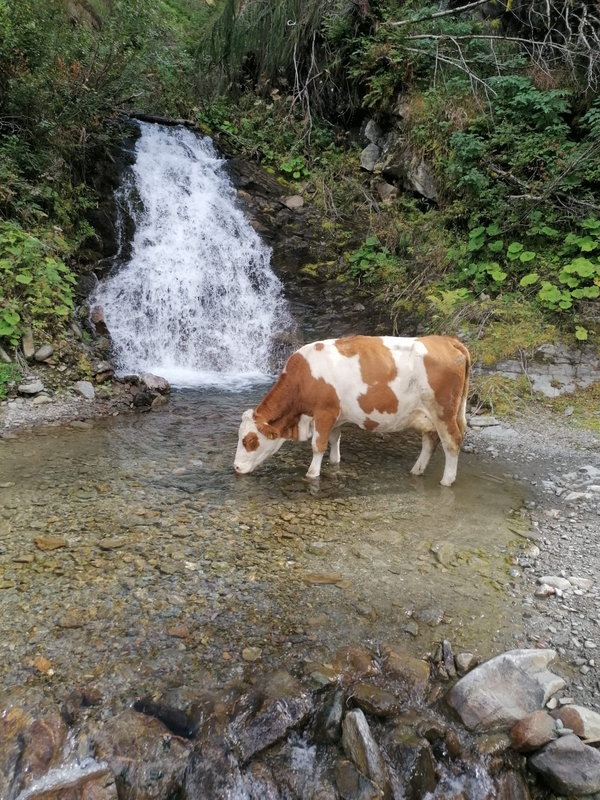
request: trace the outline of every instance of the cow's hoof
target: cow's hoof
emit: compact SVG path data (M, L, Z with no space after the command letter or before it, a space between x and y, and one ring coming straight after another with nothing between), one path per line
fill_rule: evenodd
M453 485L454 481L455 480L448 481L442 480L440 483L441 485L446 487L450 487Z
M320 475L320 473L315 475L313 474L308 473L304 476L306 480L310 481L314 481L319 479Z
M422 476L426 470L421 468L414 467L410 470L410 474L416 476Z

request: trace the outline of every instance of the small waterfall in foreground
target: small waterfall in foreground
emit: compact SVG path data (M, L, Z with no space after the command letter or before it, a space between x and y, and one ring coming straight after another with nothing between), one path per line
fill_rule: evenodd
M92 302L103 307L105 319L111 334L116 362L120 373L152 372L168 379L173 385L183 387L208 385L238 388L268 378L274 336L292 325L279 281L270 268L270 253L236 204L236 193L209 138L199 138L185 128L140 124L142 134L136 145L136 160L130 177L121 192L136 223L131 260L99 285Z

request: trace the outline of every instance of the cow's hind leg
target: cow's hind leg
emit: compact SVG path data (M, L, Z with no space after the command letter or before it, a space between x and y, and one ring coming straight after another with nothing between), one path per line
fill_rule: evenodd
M329 458L330 464L339 464L341 459L340 451L341 426L333 429L329 437L330 453Z
M451 486L454 482L456 478L458 459L462 442L463 436L459 427L454 419L449 422L440 420L436 425L445 455L445 467L442 479L441 484L445 486Z
M440 438L437 432L433 431L429 431L422 434L422 449L417 461L411 470L411 474L416 475L423 475L431 457L440 441Z
M315 479L319 477L323 456L333 429L337 416L329 413L325 411L320 414L315 414L314 419L314 430L312 438L312 446L313 456L306 478Z

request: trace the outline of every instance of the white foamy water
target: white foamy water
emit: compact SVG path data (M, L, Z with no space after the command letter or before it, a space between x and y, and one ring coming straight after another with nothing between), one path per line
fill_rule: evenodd
M236 204L236 193L209 138L199 138L184 128L141 124L142 134L136 145L136 158L130 181L120 196L127 197L136 226L131 260L100 284L91 302L103 307L105 319L111 334L116 361L120 374L150 372L164 377L175 386L188 387L206 385L235 389L268 379L273 337L291 325L280 282L270 268L270 250L262 242ZM132 199L132 187L144 206Z

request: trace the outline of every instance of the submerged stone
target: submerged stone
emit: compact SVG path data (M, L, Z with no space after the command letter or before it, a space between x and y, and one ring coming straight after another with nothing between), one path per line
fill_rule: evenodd
M366 719L360 708L347 713L344 719L342 729L342 746L347 757L351 759L362 774L366 776L376 784L386 798L390 796L389 776L380 750L372 735Z

